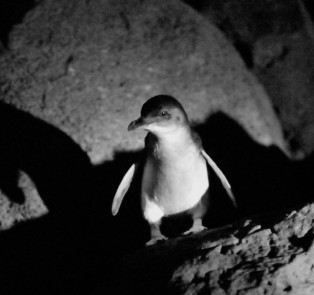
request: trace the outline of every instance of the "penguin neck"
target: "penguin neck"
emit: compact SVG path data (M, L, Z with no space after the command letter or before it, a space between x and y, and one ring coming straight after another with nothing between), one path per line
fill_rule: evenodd
M194 146L194 145L190 144L193 142L192 133L192 132L189 126L181 126L176 129L172 131L167 132L160 134L153 134L153 135L155 139L154 150L154 154L159 155L173 153L171 152L177 153L182 150L183 151L188 151L187 147Z

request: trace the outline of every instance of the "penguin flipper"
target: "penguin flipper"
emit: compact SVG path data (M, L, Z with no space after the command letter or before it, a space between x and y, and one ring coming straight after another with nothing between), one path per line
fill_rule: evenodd
M134 163L128 170L124 176L117 190L113 200L112 207L112 214L115 216L118 212L123 199L128 190L133 179L136 171L137 165L138 167L137 163Z
M237 204L231 189L231 185L229 183L227 179L223 173L217 165L204 150L203 148L201 151L201 152L203 156L207 161L217 175L220 179L222 183L223 186L228 194L229 197L235 207L237 207Z

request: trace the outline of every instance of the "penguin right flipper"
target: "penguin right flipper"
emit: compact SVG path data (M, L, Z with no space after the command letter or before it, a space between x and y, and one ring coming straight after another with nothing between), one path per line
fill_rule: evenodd
M234 206L235 207L237 208L238 207L234 196L231 189L231 185L229 183L227 179L221 170L217 165L206 152L202 148L201 152L203 156L212 168L219 178L229 197Z
M127 192L134 177L135 173L137 169L138 164L136 163L134 163L128 170L126 174L124 176L117 190L113 200L112 207L112 214L115 215L118 213L120 206L124 197Z

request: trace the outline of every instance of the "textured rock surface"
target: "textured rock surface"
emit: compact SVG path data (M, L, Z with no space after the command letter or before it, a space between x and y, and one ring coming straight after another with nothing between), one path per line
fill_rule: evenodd
M253 71L265 88L272 101L283 127L286 139L297 157L305 157L314 151L314 126L313 122L314 106L313 99L314 87L312 82L314 77L313 67L314 63L314 28L312 19L304 3L309 2L304 0L274 1L260 0L252 2L248 0L206 1L192 1L186 0L206 17L210 22L214 22L228 37L234 44L246 62L247 66Z
M126 127L130 121L138 116L142 103L151 96L161 93L170 93L181 100L192 120L201 121L217 110L222 110L242 125L253 138L264 145L275 144L285 149L281 128L263 89L246 69L238 54L219 31L190 8L177 1L96 1L57 1L47 0L40 2L38 6L28 13L22 24L16 26L10 37L10 52L0 59L2 71L0 81L3 100L35 115L61 129L73 138L90 156L94 163L98 163L113 156L113 150L140 148L142 136L133 137L127 135Z
M313 230L314 216L314 205L310 204L297 211L293 211L287 214L279 213L271 215L259 216L213 231L204 232L198 235L170 240L162 244L150 247L127 257L121 265L119 280L125 280L122 289L124 294L243 294L313 294L314 288L314 250L313 246L314 236Z
M16 180L16 187L17 191L14 193L21 193L25 201L21 204L16 203L9 200L5 193L0 190L0 230L8 229L12 227L16 222L24 221L33 218L39 217L48 212L48 210L41 199L35 186L33 182L26 173L20 171ZM5 175L1 174L2 179Z

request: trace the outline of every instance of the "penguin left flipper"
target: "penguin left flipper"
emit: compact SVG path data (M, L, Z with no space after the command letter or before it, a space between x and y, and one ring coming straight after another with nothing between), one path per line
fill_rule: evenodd
M112 207L112 214L115 215L118 213L120 206L124 197L128 190L136 172L138 164L136 163L134 163L128 170L124 176L117 190L113 200Z
M214 171L220 179L222 183L223 186L228 194L228 195L234 206L235 207L237 207L237 204L231 189L231 185L229 183L227 179L223 173L217 165L204 150L203 148L201 151L201 152L203 156Z

